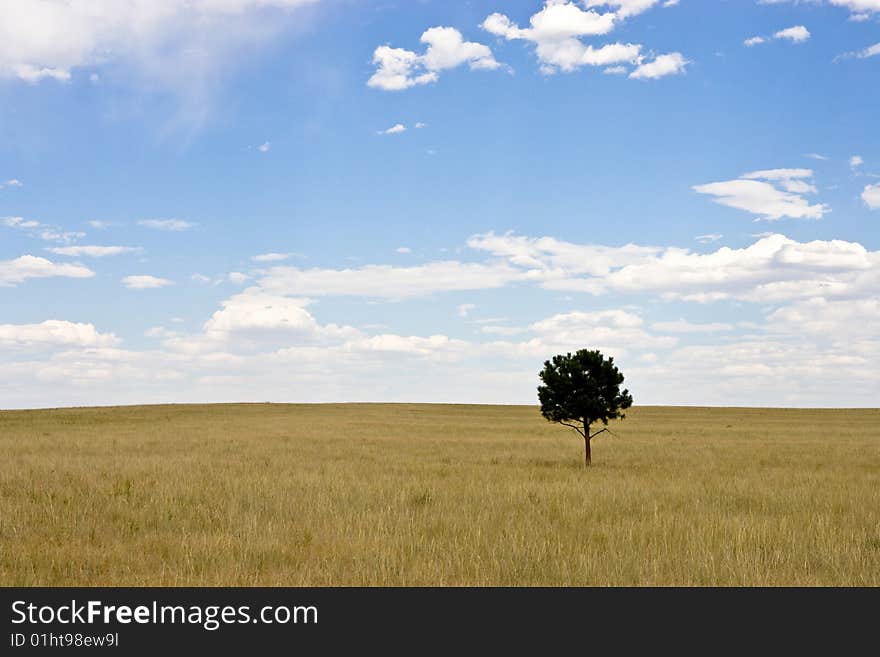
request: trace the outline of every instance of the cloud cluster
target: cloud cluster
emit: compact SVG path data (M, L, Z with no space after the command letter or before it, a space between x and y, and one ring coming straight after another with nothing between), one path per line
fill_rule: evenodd
M649 58L644 55L642 44L614 42L595 47L592 43L585 43L584 38L603 36L613 31L623 20L641 13L658 4L657 0L642 0L607 2L587 0L582 8L575 3L565 0L546 0L543 7L530 18L529 27L520 27L504 14L494 13L487 17L480 27L504 40L522 40L533 44L543 73L570 72L586 66L602 66L615 73L627 71L624 65L635 67L628 76L635 79L651 79L683 73L689 62L679 52L668 53ZM597 11L596 7L610 7L611 10Z
M7 346L24 346L43 345L87 347L110 346L117 344L119 340L115 335L99 333L92 324L55 320L48 320L38 324L0 324L0 345Z
M426 45L426 51L421 54L402 48L395 48L388 45L380 46L374 50L373 60L376 70L366 83L371 87L388 91L398 91L435 82L439 79L440 73L466 64L472 70L497 70L501 65L494 57L489 47L475 42L465 41L460 31L451 27L432 27L421 35L420 42Z
M765 43L774 40L786 40L795 43L802 43L807 41L812 35L804 25L798 25L780 30L769 36L754 36L745 40L743 44L750 47L752 46Z

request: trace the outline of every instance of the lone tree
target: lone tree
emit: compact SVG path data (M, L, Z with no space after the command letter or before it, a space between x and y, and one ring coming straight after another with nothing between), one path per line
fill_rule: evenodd
M545 361L544 368L539 375L543 383L537 388L542 414L547 420L573 428L585 439L585 466L591 465L591 439L606 431L609 420L626 417L622 411L632 406L632 398L627 389L620 390L624 378L615 365L613 357L606 358L597 350L579 350L575 354L555 355L551 361ZM591 434L590 429L595 422L602 422L605 427Z

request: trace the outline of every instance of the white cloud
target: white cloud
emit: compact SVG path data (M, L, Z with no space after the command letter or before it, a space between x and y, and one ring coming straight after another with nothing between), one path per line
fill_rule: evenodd
M880 254L855 243L836 240L800 242L772 234L743 249L722 248L702 255L682 248L575 244L556 239L487 234L472 237L467 244L487 259L477 263L440 263L408 268L369 266L351 270L309 270L290 287L290 266L271 269L255 286L227 298L195 335L156 328L147 333L161 342L143 353L112 348L112 337L83 337L47 359L15 362L26 350L0 350L0 384L9 405L103 402L270 400L276 401L393 400L459 401L462 384L479 396L469 401L534 402L534 376L545 357L588 346L616 356L639 403L839 404L840 390L877 390L880 341L876 339ZM377 336L349 326L320 323L307 296L346 293L372 299L380 289L408 286L386 298L426 295L442 290L530 283L550 289L584 289L619 304L626 294L639 294L639 306L596 309L593 296L570 300L582 306L517 326L498 325L498 320L478 320L481 331L474 342L455 339L436 330L429 335L401 335L385 329ZM757 312L764 320L732 323L694 318L673 305L676 321L650 321L655 303L641 303L645 295L649 301L729 299L753 303L748 309L728 304L731 315L751 320ZM2 327L0 334L25 345L28 332ZM869 393L849 398L852 404L871 404ZM488 286L480 280L488 271L499 277Z
M609 43L596 48L591 44L585 44L580 37L603 35L613 30L618 15L613 12L600 13L591 9L585 11L573 3L549 0L542 9L530 18L530 28L521 28L512 22L505 14L495 13L487 17L481 26L484 30L507 40L525 40L535 45L535 51L544 72L549 73L559 70L570 72L584 66L610 66L623 63L636 64L640 58L642 46L638 44Z
M809 153L804 156L815 160L824 161L829 159L825 156L817 153Z
M135 247L117 246L96 246L92 245L88 246L84 245L80 246L56 247L46 248L54 254L75 257L85 256L90 257L98 257L113 256L128 253L139 252L140 248Z
M800 43L809 39L811 35L808 29L802 25L798 25L775 32L773 36L774 39L782 39L789 40L796 43Z
M183 72L198 73L202 79L222 63L224 52L239 50L242 44L262 41L277 31L278 17L265 15L268 9L289 9L310 3L310 0L93 0L86 2L62 0L29 0L25 2L0 2L0 76L15 77L30 83L37 83L45 79L70 80L74 69L129 62L142 73L150 72L155 79L171 80Z
M445 350L456 349L462 349L468 345L464 341L454 340L444 335L433 335L428 337L410 336L403 336L391 334L383 334L378 336L356 338L345 343L342 348L345 351L390 354L404 354L418 356L432 356Z
M453 261L441 261L413 267L394 267L386 265L370 265L355 269L313 269L305 270L294 267L274 267L258 282L261 287L274 294L320 296L334 295L389 299L400 299L442 292L499 288L515 280L525 280L529 275L502 263L497 264L465 263Z
M626 74L629 70L624 66L614 66L603 69L603 74L612 75L617 75Z
M836 63L842 60L857 58L855 59L863 59L880 55L880 42L860 50L845 52L835 57L833 61Z
M275 262L287 260L292 256L288 253L266 253L264 254L260 254L252 257L253 261L262 263L269 262Z
M266 141L257 147L257 150L262 153L266 153L270 151L271 147L271 146L270 142Z
M778 220L784 217L818 219L831 210L826 204L812 204L802 195L816 193L816 187L806 180L812 179L813 172L808 169L773 169L748 173L735 180L697 185L692 188L699 193L714 196L717 203L749 212L767 220Z
M0 261L0 287L14 286L31 278L61 277L78 278L89 278L95 275L93 271L80 264L57 264L43 258L30 255L25 255L12 260Z
M47 225L35 220L26 220L21 217L5 217L3 220L3 225L13 228L30 231L29 236L47 241L53 241L68 244L84 237L85 233L77 231L65 231L55 226Z
M428 126L426 125L428 124L421 122L416 122L414 126L415 129L422 129Z
M872 185L867 185L862 192L861 197L865 204L871 209L880 209L880 182Z
M406 126L400 123L398 123L387 129L378 131L378 134L383 135L391 135L403 133L407 130Z
M449 27L432 27L422 34L420 41L428 46L422 55L400 48L393 48L387 45L380 46L374 51L373 62L377 68L367 82L368 86L388 91L397 91L438 81L440 72L456 68L466 63L471 70L494 70L501 66L495 59L490 49L483 44L464 41L461 33L456 29Z
M413 250L409 247L401 246L396 249L395 252L399 254L411 254Z
M654 60L640 65L629 75L630 78L639 79L656 79L667 76L681 74L685 72L685 68L690 62L685 59L681 53L676 52L657 56Z
M87 222L89 226L96 229L101 230L108 228L114 225L112 222L97 220L91 220Z
M712 253L698 254L687 249L634 246L614 247L570 244L550 238L535 239L509 235L490 234L469 239L469 245L508 259L512 266L523 268L522 276L511 275L510 281L529 280L546 289L584 292L595 295L610 293L653 293L667 299L682 299L701 303L729 299L739 299L758 303L804 298L817 295L840 297L863 294L880 284L880 252L870 252L858 243L837 240L800 243L778 234L771 234L742 249L720 248Z
M535 334L535 338L527 341L521 346L539 357L543 354L572 350L588 346L618 356L640 349L670 348L676 344L677 339L669 336L654 336L643 329L643 319L638 315L628 311L615 309L591 312L577 311L559 314L534 323L528 328Z
M776 333L785 333L793 335L810 335L820 337L827 340L844 342L862 338L877 338L876 326L880 325L880 297L856 299L830 300L820 296L795 302L772 311L767 318L770 329Z
M849 160L849 166L854 170L858 168L864 164L864 161L862 157L858 155L853 155Z
M802 43L808 40L811 35L808 29L803 24L776 31L772 36L754 36L745 40L743 44L749 47L765 43L772 40L787 40L796 43Z
M112 334L100 334L92 324L79 323L57 320L48 320L38 324L0 324L0 345L7 346L26 346L39 345L93 347L98 346L111 346L119 342L118 338Z
M583 3L587 8L604 7L610 7L615 9L616 18L621 19L637 15L643 13L656 5L660 4L660 0L587 0ZM678 0L666 0L662 6L669 7L678 4Z
M457 316L464 318L468 317L469 313L476 308L476 305L472 303L467 303L457 306Z
M41 226L40 222L33 220L26 220L21 217L5 217L3 220L4 225L8 227L23 229L33 229L38 228Z
M124 286L130 289L154 289L173 285L173 282L167 279L157 277L149 275L131 275L123 278L122 282Z
M861 22L869 19L875 13L880 12L880 0L828 0L831 5L847 8L852 12L849 18L852 21ZM759 4L797 4L801 2L820 2L823 0L759 0Z
M159 230L178 232L187 230L196 226L198 224L178 219L148 219L138 221L137 224L148 228Z
M504 14L494 13L487 17L481 26L484 30L507 40L523 40L533 44L543 72L548 74L559 71L572 72L584 66L603 66L607 74L626 73L621 64L635 65L636 69L630 74L631 78L656 78L682 72L689 62L679 53L661 54L648 63L642 54L642 45L633 43L607 43L598 47L583 41L584 37L595 37L609 34L621 22L658 4L660 0L627 0L607 1L585 0L583 9L575 3L562 0L546 0L541 10L530 17L530 27L521 28Z
M714 242L718 241L725 236L722 234L704 234L704 235L695 236L695 240L701 243L705 244Z
M305 308L310 302L306 299L285 297L260 293L246 292L236 295L223 302L223 308L214 313L204 326L206 334L221 334L225 339L231 334L249 332L282 331L287 332L314 333L317 329L318 324Z
M726 323L713 322L707 323L693 323L683 319L673 321L657 322L651 323L651 328L656 331L681 334L696 333L711 333L731 331L734 329L733 325Z
M854 16L860 16L869 15L873 13L880 13L880 0L830 0L830 4L843 7L850 9Z
M489 252L495 256L508 259L512 265L528 270L530 279L540 281L555 275L587 274L598 277L606 275L614 268L649 261L664 250L659 247L634 245L630 243L620 247L575 244L550 237L534 238L509 234L500 235L491 232L470 237L467 243L470 248Z
M206 284L211 282L210 278L204 275L199 273L194 273L196 274L192 274L191 279L192 280L198 283Z
M230 272L227 277L228 281L234 284L243 284L250 279L250 276L244 273L240 272Z
M9 179L4 182L0 183L0 189L10 187L14 188L18 188L23 187L23 183L17 179Z

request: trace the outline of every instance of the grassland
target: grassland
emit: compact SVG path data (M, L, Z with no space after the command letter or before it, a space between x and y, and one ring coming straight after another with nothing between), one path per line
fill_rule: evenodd
M880 585L880 410L778 410L639 407L613 428L618 436L596 438L591 469L581 466L582 443L567 429L547 424L532 407L417 405L213 405L0 412L0 585Z

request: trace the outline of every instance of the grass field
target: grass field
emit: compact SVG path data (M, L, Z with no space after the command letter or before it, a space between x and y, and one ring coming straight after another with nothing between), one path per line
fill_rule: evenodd
M614 427L617 437L596 438L591 469L582 467L582 443L571 431L545 422L533 407L425 405L213 405L0 412L0 585L880 585L880 410L789 410L638 407Z

